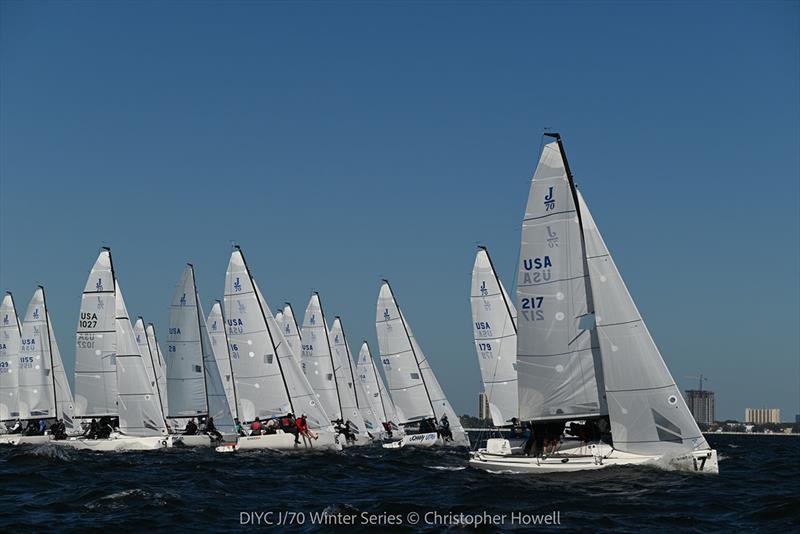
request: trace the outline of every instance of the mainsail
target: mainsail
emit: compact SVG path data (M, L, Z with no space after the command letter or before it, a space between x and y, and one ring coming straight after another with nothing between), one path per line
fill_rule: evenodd
M382 379L378 373L369 349L368 343L364 341L360 349L356 366L358 377L373 411L381 423L389 423L397 429L399 426L399 421L395 411L394 403L389 396Z
M485 247L480 247L476 255L472 276L471 303L474 339L485 392L487 397L493 424L497 426L508 425L512 418L519 417L516 364L517 338L516 326L517 316L516 311L495 271L490 257Z
M153 323L148 323L146 329L146 333L149 346L154 359L154 364L159 395L161 402L162 410L164 414L168 414L168 399L166 377L166 366L160 346L158 342Z
M596 314L595 320L602 357L605 387L614 446L618 450L637 454L678 453L710 447L702 435L623 281L582 196L578 191L578 197L586 245L586 251Z
M220 302L216 301L213 306L206 322L213 353L219 370L224 389L231 413L234 417L238 418L235 384L232 371L232 366L229 346L222 309Z
M167 434L166 423L159 400L150 382L143 358L139 351L119 284L115 281L116 293L115 298L116 352L116 374L119 408L119 428L122 433L139 437L161 436Z
M133 328L135 339L145 367L151 387L158 397L163 410L164 404L161 398L160 386L158 380L158 360L148 338L145 323L140 315L134 324Z
M75 416L86 417L116 416L118 412L117 402L115 313L115 282L110 248L103 248L92 268L82 295L80 314L76 335L75 378Z
M436 378L427 359L418 344L394 297L388 282L384 280L380 290L376 311L376 328L382 362L388 379L390 393L396 404L403 411L404 419L400 423L407 423L433 417L439 420L447 414L455 443L468 444L468 438Z
M326 412L334 419L339 419L343 417L343 401L340 397L340 393L335 376L336 368L328 337L328 331L318 294L314 292L310 299L305 314L302 330L303 348L302 355L303 369Z
M380 423L369 402L361 381L356 380L350 350L340 317L336 316L329 332L329 337L332 341L332 348L335 359L340 366L341 371L336 373L338 383L341 391L344 385L347 389L342 398L347 399L347 403L354 402L355 410L350 409L353 417L349 417L353 424L359 425L358 420L363 421L363 428L371 432L376 432L380 430Z
M294 354L302 369L302 341L301 332L298 326L291 304L287 302L281 313L282 317L280 325L284 337L291 347Z
M12 294L7 292L0 305L0 346L0 421L14 420L19 417L18 393L19 379L19 364L21 341L21 328Z
M520 419L538 421L552 419L576 419L601 415L601 402L598 396L598 385L595 370L598 355L588 323L592 313L581 230L571 178L568 174L558 143L553 142L545 146L532 180L522 232L516 307L520 315L517 342L517 363Z

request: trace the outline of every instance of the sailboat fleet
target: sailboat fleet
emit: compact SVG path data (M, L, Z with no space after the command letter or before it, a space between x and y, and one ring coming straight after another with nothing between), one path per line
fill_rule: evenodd
M312 292L300 325L289 302L274 314L237 245L228 260L223 301L216 301L205 317L192 264L187 264L178 281L169 309L169 322L163 352L154 325L140 317L131 322L108 247L100 251L84 287L76 332L73 398L47 308L44 287L38 286L23 316L9 292L0 303L0 418L9 432L0 435L0 444L46 443L96 451L148 450L182 446L214 446L223 453L249 449L298 450L333 450L379 442L388 449L450 445L469 446L469 438L447 398L388 281L382 281L377 300L375 325L384 380L366 341L353 354L341 316L327 321L319 293ZM685 404L618 271L584 199L574 183L559 134L546 134L554 140L545 145L532 180L523 226L516 287L509 297L485 246L477 249L470 288L474 342L491 421L506 437L492 438L470 453L469 466L492 472L540 473L599 469L614 465L650 465L701 472L718 473L717 454L705 440ZM207 432L181 432L199 421Z

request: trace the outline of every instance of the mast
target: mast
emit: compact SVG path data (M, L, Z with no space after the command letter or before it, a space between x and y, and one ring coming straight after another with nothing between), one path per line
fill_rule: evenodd
M425 381L424 373L422 372L418 358L409 334L408 329L398 302L388 281L389 280L383 279L383 281L387 286L398 310L398 314L404 329L404 331L409 342L409 345L416 364L418 368L419 374L429 402L434 418L437 418L436 411L429 393L427 384Z
M340 328L342 332L343 343L345 347L345 351L348 365L353 385L354 396L356 401L356 407L360 409L358 398L357 389L353 371L350 351L342 321L340 316L335 316L335 320L339 320L340 324Z
M324 316L324 312L318 292L314 291L312 295L316 295L320 308L320 313L323 324L323 330L325 334L327 346L332 367L333 375L333 382L336 389L337 399L339 405L340 417L343 421L344 416L338 382L336 380L336 367L333 355L333 349L330 344L327 323Z
M239 419L238 406L238 400L236 390L236 381L233 375L233 366L230 351L230 346L224 312L224 305L220 300L216 300L220 307L220 312L223 324L223 330L226 346L226 351L231 369L231 374L232 388L234 399L234 409L236 412L235 418Z
M143 320L142 316L136 317L142 322L144 329L145 339L153 368L154 381L157 395L158 395L159 405L162 409L162 417L166 426L169 427L163 408L163 401L158 381L158 377L156 374L156 363L153 356L155 347L150 347L149 340L146 332L147 328L147 324ZM154 340L158 341L155 337L155 329L153 325Z
M200 321L205 321L205 318L201 317L200 308L200 302L196 284L194 269L192 263L187 263L187 265L190 270L192 278L192 285L194 292L196 313L198 321L198 331L200 343L202 371L203 376L206 408L206 417L210 415L210 410L208 400L208 387L205 366L206 368L205 355L203 352L203 338L201 325Z
M57 395L57 389L55 383L55 369L52 350L52 342L50 334L50 330L49 315L45 295L44 286L40 285L37 288L42 291L42 296L45 319L45 326L47 331L48 349L51 365L50 379L53 389L53 401L55 416L57 420L59 419Z
M385 406L381 389L381 382L378 376L376 368L367 340L363 340L363 343L366 345L369 357L370 364L374 374L376 382L376 387L378 391L378 396L380 400L385 422L389 422L389 418Z
M238 251L241 256L246 271L249 278L265 324L280 372L282 381L285 389L292 413L294 413L293 401L292 400L282 367L278 353L269 324L268 324L261 300L259 297L259 291L254 281L250 270L247 264L243 253L239 245L234 245L235 250Z
M585 275L584 282L587 304L587 313L595 314L595 309L589 271L582 214L578 197L577 190L560 134L555 132L551 133L545 131L544 136L554 138L558 146L567 176L578 219L583 266ZM599 410L601 414L608 411L602 362L595 350L592 350L593 360L595 368L595 380L597 384L599 405ZM596 328L590 328L590 345L592 349L599 346L599 340Z

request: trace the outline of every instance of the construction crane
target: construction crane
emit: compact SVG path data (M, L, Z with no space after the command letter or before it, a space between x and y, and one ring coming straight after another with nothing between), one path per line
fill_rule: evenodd
M699 376L684 376L684 378L693 379L695 379L699 381L699 391L703 392L703 382L708 380L708 378L703 376L702 372Z

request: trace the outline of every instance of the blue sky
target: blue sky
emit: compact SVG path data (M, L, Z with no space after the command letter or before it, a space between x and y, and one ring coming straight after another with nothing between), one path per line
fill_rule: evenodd
M23 311L37 283L44 283L62 355L70 368L81 291L100 245L110 245L130 313L155 322L163 340L170 298L186 261L194 262L204 307L221 296L231 240L239 242L272 308L289 299L301 314L312 290L320 291L328 317L341 314L351 343L366 337L375 349L374 309L381 277L387 277L457 412L476 413L480 378L470 332L469 279L476 243L487 244L503 279L511 286L527 192L546 126L562 132L573 171L623 275L676 380L684 388L696 385L689 377L702 372L717 395L717 417L742 419L745 406L780 407L785 421L800 411L800 208L800 39L798 2L603 3L418 3L0 2L0 287L13 290Z

